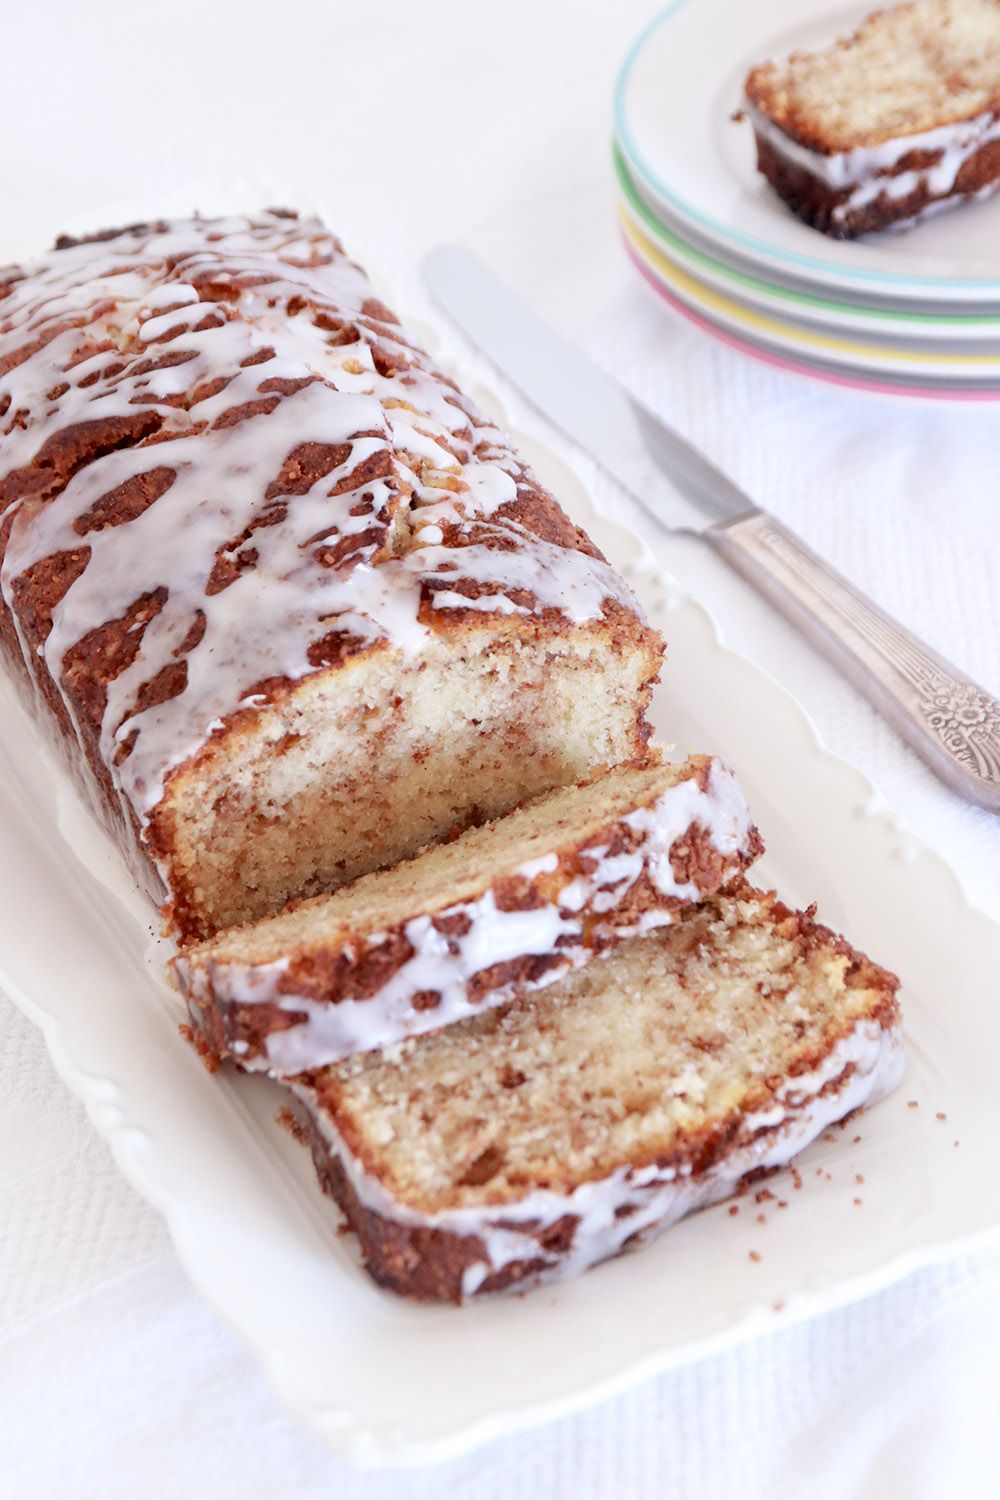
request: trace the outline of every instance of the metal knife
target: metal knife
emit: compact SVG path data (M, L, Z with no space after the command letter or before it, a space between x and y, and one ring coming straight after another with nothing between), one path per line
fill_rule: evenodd
M458 325L540 411L603 466L662 530L699 535L776 607L860 689L939 776L964 797L1000 814L1000 701L919 640L814 553L780 522L759 507L706 457L608 375L538 319L471 254L455 246L433 250L424 263L425 280L433 296Z

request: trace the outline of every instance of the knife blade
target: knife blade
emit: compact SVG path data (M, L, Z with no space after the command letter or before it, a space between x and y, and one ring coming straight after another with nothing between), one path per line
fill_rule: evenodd
M429 252L424 264L425 279L436 300L461 328L543 414L586 451L628 491L655 523L677 529L698 529L751 512L754 504L720 469L634 398L618 383L536 317L472 255L457 247L445 246ZM650 484L657 497L655 506L643 498ZM665 487L657 466L670 478L673 487ZM683 501L686 495L696 503L694 509Z
M934 772L962 796L1000 814L1000 701L896 621L765 511L689 441L536 316L474 256L459 247L444 246L431 251L424 263L424 278L433 297L478 348L550 420L600 464L660 528L700 535L818 648L869 698Z

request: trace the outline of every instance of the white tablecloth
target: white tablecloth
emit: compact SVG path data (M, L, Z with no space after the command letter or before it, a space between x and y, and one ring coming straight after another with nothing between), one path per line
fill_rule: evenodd
M1000 689L1000 573L996 429L1000 408L911 405L844 394L752 365L660 313L634 283L615 240L608 161L609 93L616 61L650 12L648 3L515 0L494 8L443 0L366 6L302 1L147 6L50 4L7 8L0 66L0 188L4 237L35 246L77 216L127 193L166 194L197 178L197 204L210 210L216 185L237 171L262 184L256 196L291 198L297 186L325 200L350 243L388 269L412 309L426 314L415 269L424 248L454 238L474 247L536 306L691 435L751 491L899 616L994 690ZM577 1418L507 1441L434 1473L362 1475L349 1472L280 1412L249 1355L190 1289L158 1216L126 1185L49 1064L39 1034L0 996L0 1495L40 1497L315 1496L610 1497L929 1497L993 1497L1000 1460L1000 1251L952 1261L852 1308L666 1376ZM854 693L696 543L668 547L671 566L714 611L728 639L783 681L809 710L829 746L861 766L896 809L953 863L973 900L1000 917L998 825L944 790Z

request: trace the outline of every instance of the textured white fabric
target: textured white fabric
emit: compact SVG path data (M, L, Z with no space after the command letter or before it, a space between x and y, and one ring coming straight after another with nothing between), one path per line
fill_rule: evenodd
M443 0L359 6L306 0L154 6L65 3L9 8L0 63L0 193L7 231L33 246L88 208L132 192L156 196L198 177L194 200L210 209L214 185L236 170L268 185L255 195L292 199L298 185L324 200L351 243L388 269L409 307L426 311L415 272L424 248L459 238L485 256L524 296L685 430L758 497L900 617L994 690L1000 690L1000 572L995 409L916 405L839 393L748 363L663 314L634 282L616 242L608 161L608 101L615 64L651 9L639 0L513 0L499 8ZM0 1495L110 1500L175 1496L438 1497L503 1500L522 1494L581 1500L781 1496L837 1500L995 1496L1000 1455L1000 1252L968 1257L920 1274L861 1304L662 1378L597 1409L429 1473L358 1475L347 1470L280 1412L249 1355L187 1285L158 1216L127 1186L50 1066L39 1034L0 998ZM855 693L695 542L664 545L667 563L713 609L728 639L778 677L810 711L827 743L866 771L900 815L949 858L975 901L1000 917L998 825L942 788ZM597 482L603 502L629 510L610 484Z

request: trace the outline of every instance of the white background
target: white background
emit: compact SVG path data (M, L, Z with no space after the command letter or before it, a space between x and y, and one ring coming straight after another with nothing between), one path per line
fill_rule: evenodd
M30 252L70 225L100 224L100 204L190 187L192 205L209 211L221 185L243 176L257 200L319 199L351 248L385 268L411 310L427 316L417 272L424 249L450 239L471 245L534 305L692 436L748 488L897 615L995 691L1000 691L1000 405L964 408L856 397L755 366L660 313L633 280L616 239L609 161L610 90L619 59L654 7L634 0L513 0L489 6L454 0L248 3L4 3L0 8L0 234ZM994 1496L1000 1460L1000 1253L922 1273L864 1304L658 1380L589 1414L492 1447L438 1472L360 1476L343 1468L279 1411L249 1356L190 1290L158 1217L127 1186L49 1065L38 1033L0 998L0 1497L318 1496L605 1497L965 1497ZM713 609L728 639L783 681L811 712L828 746L860 765L904 818L950 859L974 901L1000 917L1000 826L942 789L864 703L695 542L663 547L668 564Z

